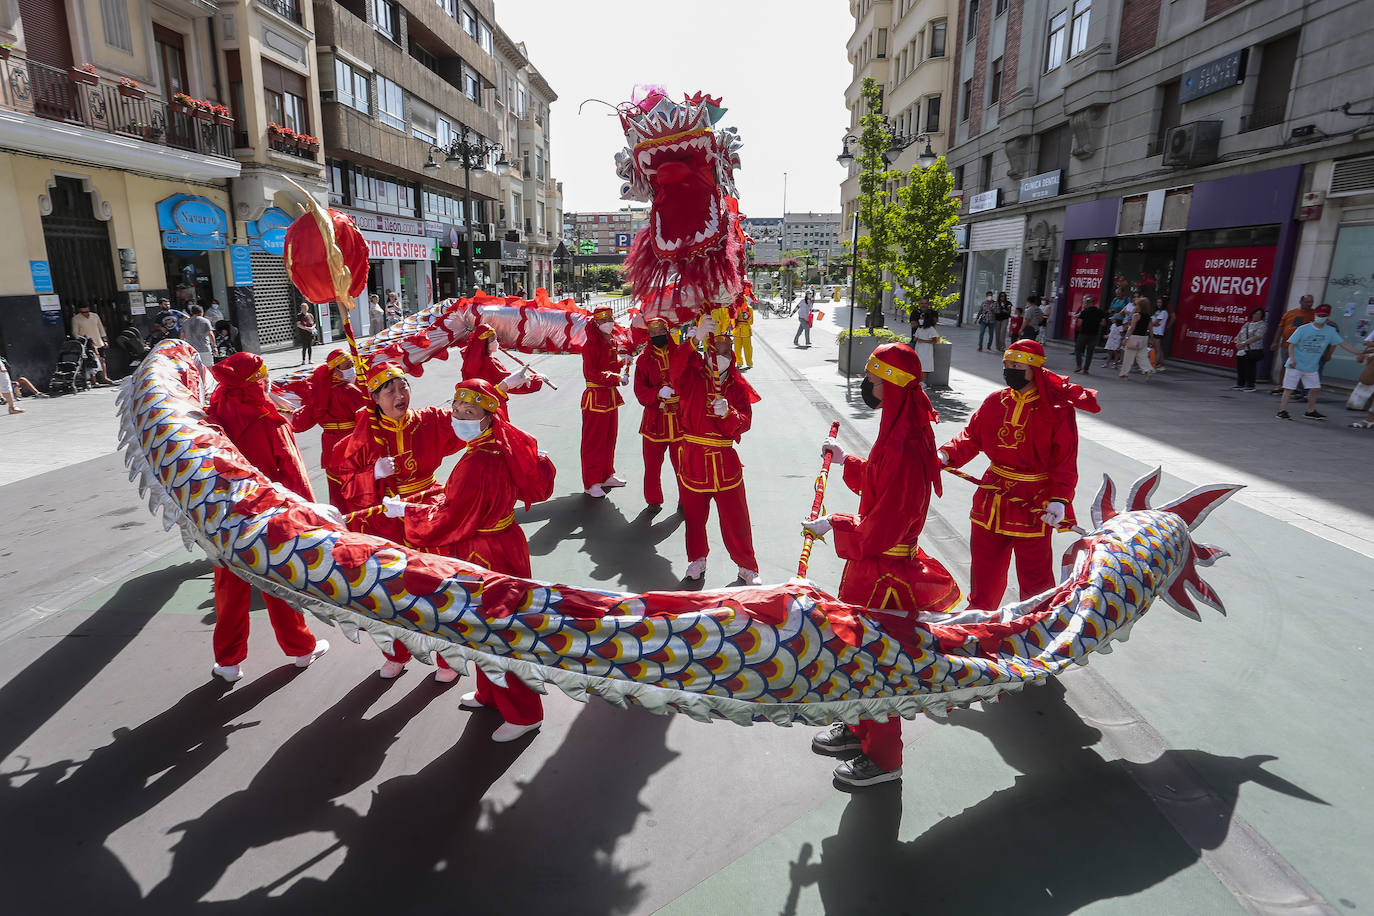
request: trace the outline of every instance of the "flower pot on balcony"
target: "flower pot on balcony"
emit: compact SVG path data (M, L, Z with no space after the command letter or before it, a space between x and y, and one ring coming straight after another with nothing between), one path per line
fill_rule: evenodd
M9 59L12 53L12 49L3 47L0 47L0 61L5 61Z
M146 91L141 88L125 86L121 84L118 88L119 93L122 97L135 100L143 100L146 96Z
M301 148L306 152L312 155L317 154L320 148L320 143L317 141L310 141L310 142L303 144Z
M230 116L215 114L215 122L224 126L232 126L234 123L234 118Z
M94 86L98 84L99 78L97 74L86 71L76 67L70 67L68 72L70 81L75 84Z
M174 100L167 102L169 111L176 114L185 114L192 110L191 106L185 104Z
M209 122L215 120L215 115L211 111L197 107L191 111L191 116L200 120Z

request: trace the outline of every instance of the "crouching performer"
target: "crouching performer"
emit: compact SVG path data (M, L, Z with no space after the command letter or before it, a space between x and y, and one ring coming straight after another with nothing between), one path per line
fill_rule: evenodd
M827 439L822 450L843 461L843 482L860 497L858 514L834 514L803 523L803 529L819 537L832 532L837 554L847 561L838 591L840 601L888 613L874 613L873 620L905 646L921 642L913 633L917 613L947 613L960 602L960 591L949 572L917 545L933 492L942 493L932 423L939 419L920 383L922 364L909 346L895 343L878 347L868 361L861 394L869 406L882 408L879 434L867 459L847 454L835 439ZM865 719L853 727L837 722L813 739L813 750L829 755L859 754L835 767L834 779L849 786L864 787L900 778L903 748L900 717L893 715L884 723Z
M487 380L469 379L456 385L452 407L452 425L457 438L466 441L466 448L449 477L442 495L428 504L413 504L396 497L383 498L387 516L404 520L406 541L427 551L478 565L495 572L523 578L532 576L528 543L515 518L515 504L523 501L526 507L549 498L554 490L555 467L533 437L508 422L507 395ZM542 725L541 697L512 673L504 674L505 686L494 683L477 667L477 690L462 696L461 706L469 710L493 706L506 721L491 735L495 742L511 742Z

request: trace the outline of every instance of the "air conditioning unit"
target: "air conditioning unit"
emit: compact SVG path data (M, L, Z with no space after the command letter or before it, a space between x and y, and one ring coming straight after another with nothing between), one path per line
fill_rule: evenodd
M1163 165L1176 167L1197 167L1217 161L1222 122L1218 120L1193 121L1170 129L1166 133L1163 154Z

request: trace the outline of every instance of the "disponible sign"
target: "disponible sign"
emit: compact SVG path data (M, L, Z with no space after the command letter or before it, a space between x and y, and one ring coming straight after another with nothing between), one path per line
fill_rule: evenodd
M376 260L398 259L403 260L435 260L435 251L430 238L363 231L362 235L367 243L369 251L369 259Z
M1066 298L1067 302L1067 311L1070 317L1069 331L1077 333L1077 316L1084 306L1084 298L1091 295L1101 304L1101 292L1104 284L1106 261L1106 253L1093 253L1072 255L1068 277Z
M1177 358L1227 367L1234 365L1234 339L1251 310L1267 306L1275 256L1273 246L1192 250L1186 255L1171 355Z

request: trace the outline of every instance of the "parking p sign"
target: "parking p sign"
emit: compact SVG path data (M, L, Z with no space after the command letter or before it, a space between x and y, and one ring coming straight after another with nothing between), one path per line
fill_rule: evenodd
M615 246L618 248L629 248L631 236L629 233L617 233L615 236Z

